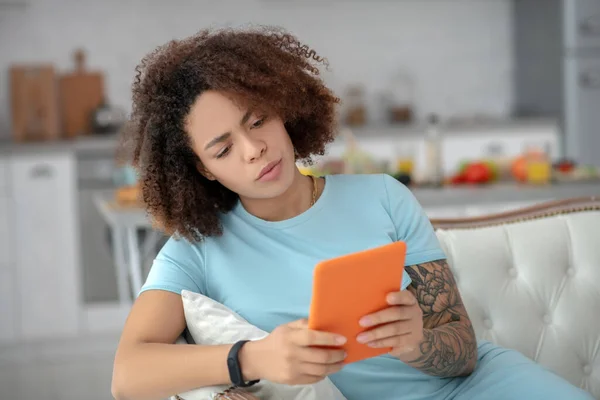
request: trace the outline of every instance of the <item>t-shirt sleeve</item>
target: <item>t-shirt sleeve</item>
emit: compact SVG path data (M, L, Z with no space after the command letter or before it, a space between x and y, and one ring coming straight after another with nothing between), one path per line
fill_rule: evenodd
M411 191L404 185L389 175L384 175L384 182L388 196L389 212L395 226L397 238L395 239L403 241L407 244L407 252L405 265L412 265L424 263L447 258L441 247L430 221L423 209Z
M179 294L183 289L197 293L206 294L205 277L205 272L202 251L202 244L195 245L182 238L178 239L170 238L160 251L154 260L146 280L140 292L141 293L148 290L163 290Z

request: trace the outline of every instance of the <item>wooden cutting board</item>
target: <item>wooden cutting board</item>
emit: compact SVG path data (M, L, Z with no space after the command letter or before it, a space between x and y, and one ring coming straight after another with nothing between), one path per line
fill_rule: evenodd
M85 63L85 54L82 50L78 50L74 53L75 69L71 73L63 74L60 79L60 90L61 98L60 105L64 137L72 138L81 135L92 133L92 114L103 102L105 98L104 89L104 75L100 72L91 72L86 70Z
M9 68L13 139L18 142L57 139L60 135L58 100L59 96L55 68L51 65L14 65Z

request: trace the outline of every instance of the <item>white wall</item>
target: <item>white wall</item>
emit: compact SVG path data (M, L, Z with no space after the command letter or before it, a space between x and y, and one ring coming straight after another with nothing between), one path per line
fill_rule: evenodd
M107 92L110 100L129 109L129 89L135 66L143 55L169 39L186 36L208 25L237 25L249 22L282 25L330 60L331 70L324 75L329 84L340 93L345 84L362 81L373 93L386 85L388 77L402 67L413 72L417 86L416 100L419 116L433 111L446 115L484 113L502 116L509 112L512 101L512 9L510 0L363 0L261 0L219 1L186 0L15 0L28 3L26 7L0 8L0 137L9 135L9 114L7 68L11 62L51 61L61 69L71 68L71 50L78 46L84 46L88 52L90 68L103 70L107 76Z

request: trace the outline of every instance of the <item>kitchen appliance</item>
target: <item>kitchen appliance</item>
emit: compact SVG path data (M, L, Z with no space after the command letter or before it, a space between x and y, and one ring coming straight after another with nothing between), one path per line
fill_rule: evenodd
M118 277L113 255L114 250L112 233L110 227L100 213L94 201L94 197L100 190L112 193L119 187L119 183L115 178L119 169L115 163L114 150L104 150L94 149L86 151L78 151L77 156L78 190L81 253L83 297L85 303L114 303L124 300L120 298ZM150 254L149 259L142 260L144 270L142 275L145 277L151 265L152 257L156 255L167 239L162 237L160 241L150 241L152 248L144 250L143 254ZM138 229L138 243L148 244L146 238L150 232L145 229ZM120 289L129 291L128 283L125 289Z
M119 301L116 268L113 262L112 251L112 244L110 238L110 228L97 209L94 200L94 195L99 191L109 191L117 189L113 181L114 157L111 151L102 152L94 150L89 152L80 152L77 156L80 235L83 296L86 303Z
M514 0L515 30L514 40L515 52L515 116L527 116L558 117L563 132L562 155L574 159L581 164L600 165L600 0L544 0L542 6L540 0Z
M110 105L103 101L102 104L92 112L91 128L94 134L101 134L114 133L120 130L125 125L127 116L125 111L123 108Z

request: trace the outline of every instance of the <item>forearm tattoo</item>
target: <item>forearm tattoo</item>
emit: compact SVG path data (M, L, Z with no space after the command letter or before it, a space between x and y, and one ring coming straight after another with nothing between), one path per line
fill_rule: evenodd
M477 342L471 322L464 306L451 270L445 260L440 260L428 263L410 266L405 269L412 280L412 284L408 288L415 296L423 313L424 339L419 346L420 354L417 358L407 363L428 374L445 377L459 376L469 374L474 369L477 359Z

